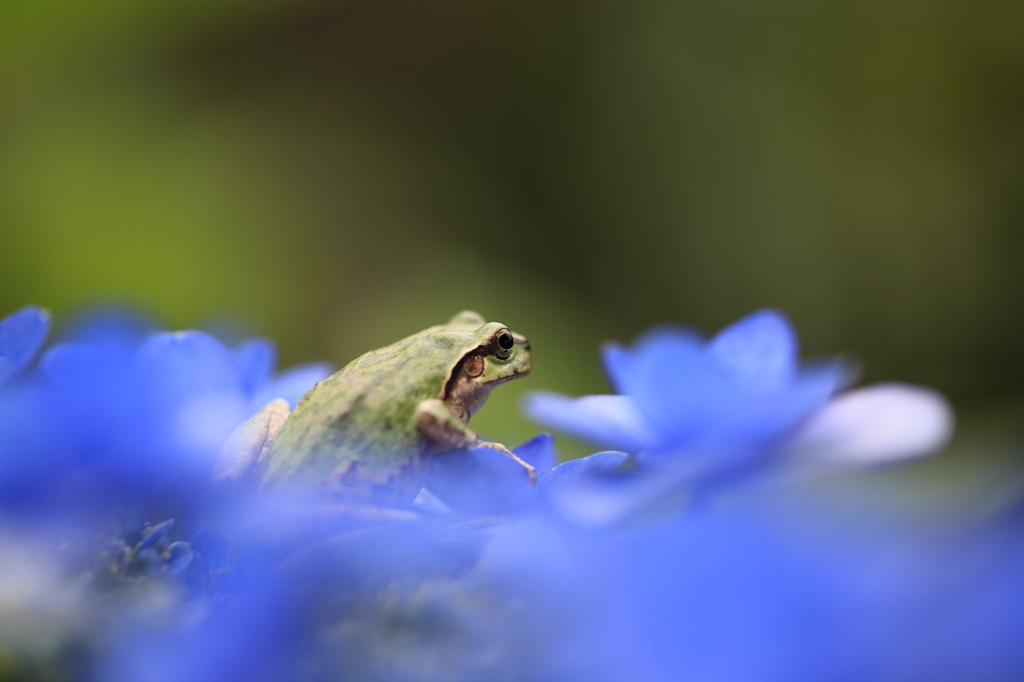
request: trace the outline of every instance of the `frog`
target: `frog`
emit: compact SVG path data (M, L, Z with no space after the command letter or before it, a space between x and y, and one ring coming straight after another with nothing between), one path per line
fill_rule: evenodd
M537 484L536 470L502 444L485 440L468 427L471 416L483 406L494 387L527 376L531 369L531 350L528 340L499 322L487 322L480 314L468 310L457 313L445 324L430 327L387 346L365 353L334 374L318 382L304 394L292 412L280 398L270 403L235 432L222 452L214 478L236 478L251 474L261 489L294 488L314 489L392 506L407 506L420 494L433 456L454 449L484 447L511 458L524 468L529 485Z

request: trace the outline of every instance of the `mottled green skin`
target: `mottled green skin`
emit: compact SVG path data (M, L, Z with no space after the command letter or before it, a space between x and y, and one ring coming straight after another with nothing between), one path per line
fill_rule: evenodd
M414 415L419 402L433 398L445 399L450 380L463 357L478 351L504 324L484 322L479 315L466 311L455 316L448 324L432 327L388 346L364 354L333 375L317 383L302 398L275 436L258 471L263 486L287 485L336 487L340 492L368 491L376 501L412 501L422 486L432 455L444 449L419 430ZM512 357L502 362L489 357L484 378L492 385L526 374L529 369L529 349L517 346Z

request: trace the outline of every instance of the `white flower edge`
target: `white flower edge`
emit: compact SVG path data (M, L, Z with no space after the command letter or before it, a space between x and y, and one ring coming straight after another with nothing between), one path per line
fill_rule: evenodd
M951 438L954 428L954 413L949 401L940 393L932 389L896 383L884 383L848 391L831 400L806 422L785 447L789 455L807 464L846 467L872 466L907 460L931 454L943 448Z

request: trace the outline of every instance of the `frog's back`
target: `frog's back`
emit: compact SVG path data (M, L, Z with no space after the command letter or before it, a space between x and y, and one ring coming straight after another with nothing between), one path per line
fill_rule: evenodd
M383 486L396 477L414 479L419 477L420 456L428 445L415 424L415 408L421 400L443 396L445 385L464 347L473 347L472 330L463 327L437 326L361 356L333 375L319 382L305 394L275 436L262 465L260 474L264 484L288 483L311 486L345 474L350 468L357 468L362 479L378 479Z

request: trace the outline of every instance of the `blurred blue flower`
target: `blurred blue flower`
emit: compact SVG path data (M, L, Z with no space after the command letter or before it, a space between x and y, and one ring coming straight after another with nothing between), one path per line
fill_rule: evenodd
M684 330L655 330L629 349L609 346L604 355L617 396L533 396L527 409L543 421L618 449L559 464L552 437L544 433L514 449L539 472L532 488L519 464L486 448L437 454L419 509L387 509L333 497L213 485L210 472L228 433L275 397L293 402L330 368L311 364L278 374L273 343L256 337L231 347L205 332L155 332L137 316L109 315L81 320L33 364L49 326L45 313L32 307L0 321L0 367L20 374L0 391L0 572L10 565L14 579L0 580L0 670L40 679L63 650L77 652L72 678L114 680L366 680L424 682L494 679L619 681L697 679L711 682L851 680L1011 682L1024 676L1024 654L1017 641L1024 619L1024 536L1016 516L971 532L888 513L869 492L853 495L853 515L807 501L797 477L775 479L781 489L732 486L730 502L675 513L701 490L736 482L740 473L783 471L810 463L833 470L921 454L945 443L952 421L947 403L931 390L892 384L838 393L848 376L841 362L800 366L793 332L779 312L758 312L706 341ZM19 592L34 561L47 572L25 599ZM849 522L869 507L880 517L872 524ZM39 621L50 628L27 637L20 630ZM179 519L149 526L145 515ZM191 534L191 542L173 541L177 529Z
M849 364L837 359L800 366L795 334L786 318L779 311L763 310L748 316L706 341L683 328L663 328L646 334L630 349L611 344L604 351L605 368L618 395L587 396L575 399L551 393L532 393L523 404L527 415L538 422L604 445L619 448L636 455L640 476L627 476L609 485L570 490L561 501L564 513L592 523L609 523L682 492L709 488L754 473L766 473L768 464L791 464L800 458L847 465L891 461L934 451L947 441L952 429L952 414L947 402L937 392L909 387L869 387L832 399L851 379Z
M188 542L171 542L170 531L175 522L171 519L153 526L147 524L127 538L119 538L101 548L94 564L94 580L96 584L108 588L149 578L175 578L183 574L193 561L193 552Z
M762 452L793 431L799 423L828 400L849 379L849 367L837 361L799 367L796 337L784 315L767 309L748 316L707 341L682 328L662 328L644 335L631 350L611 343L604 350L605 367L613 387L620 393L615 396L588 396L576 400L552 394L533 393L525 403L526 413L534 420L604 445L656 459L711 449L737 457Z
M308 365L274 375L275 351L271 343L261 339L246 341L233 351L208 334L196 331L142 333L138 318L128 315L104 314L96 319L81 319L63 341L44 351L37 371L0 396L0 507L46 509L51 512L108 508L161 494L180 502L202 495L215 457L228 434L253 411L262 391L294 399L331 371L325 364ZM48 315L31 306L3 320L3 353L14 360L4 366L23 370L40 345L48 324Z

